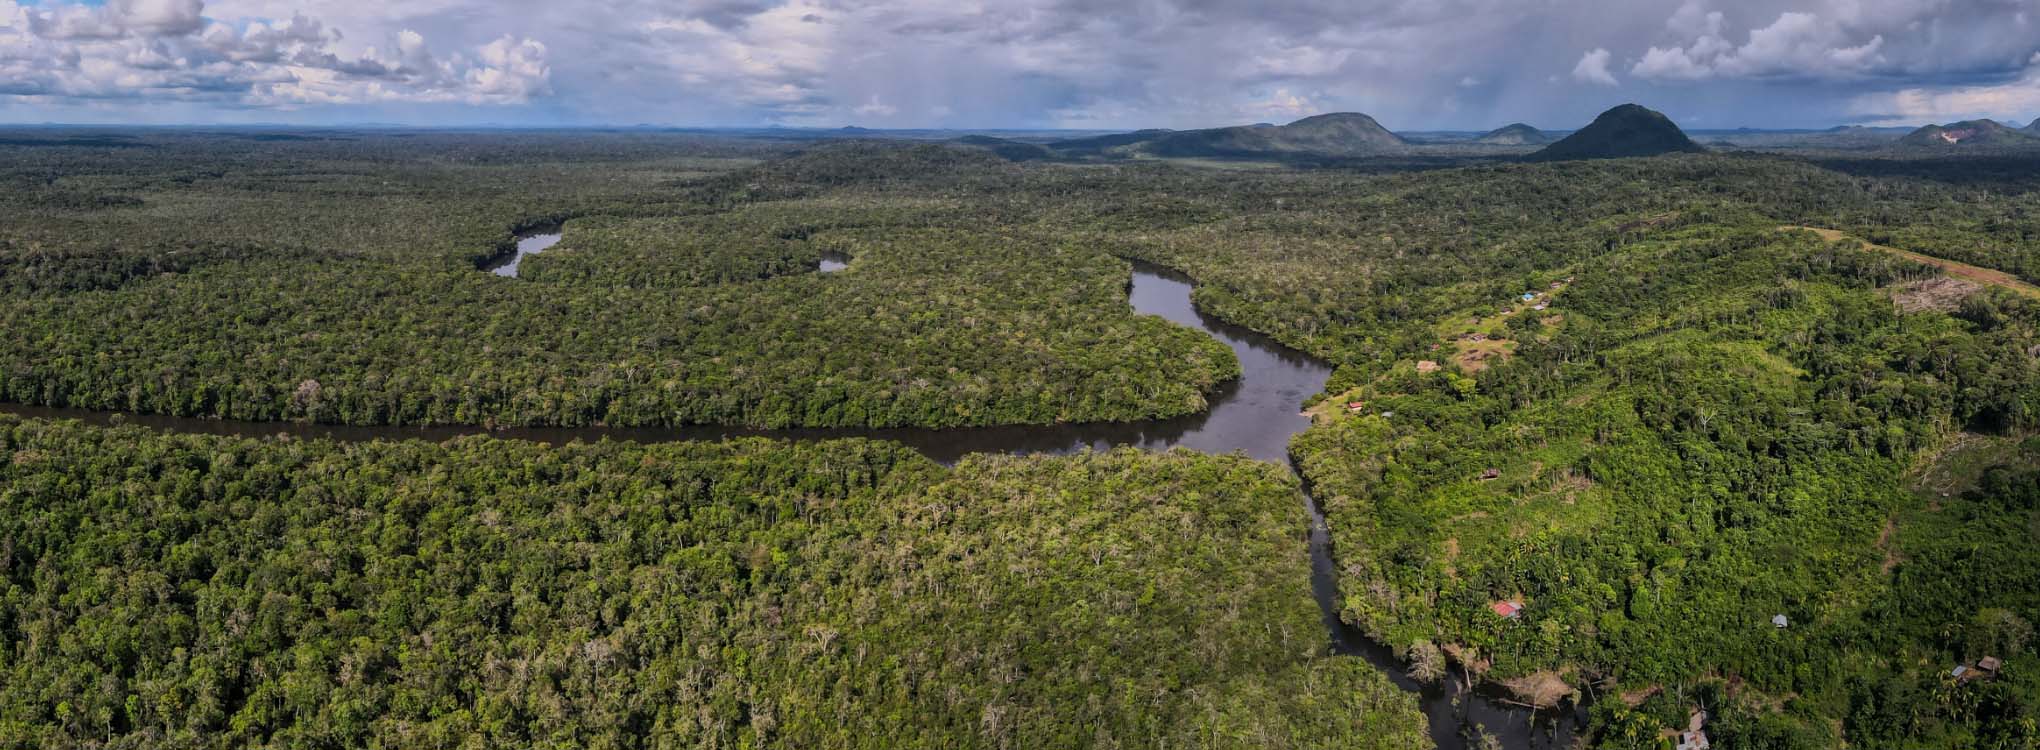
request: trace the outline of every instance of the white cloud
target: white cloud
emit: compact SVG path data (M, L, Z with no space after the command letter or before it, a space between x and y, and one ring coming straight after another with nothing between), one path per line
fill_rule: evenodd
M1724 23L1724 14L1719 11L1709 11L1700 0L1687 0L1667 21L1666 26L1674 33L1684 37L1719 36Z
M1572 74L1574 80L1608 86L1615 86L1619 84L1608 68L1612 55L1608 49L1598 48L1584 54L1574 68Z
M1830 0L1816 10L1780 12L1768 25L1751 29L1740 46L1728 40L1723 12L1706 10L1701 0L1688 0L1665 24L1678 41L1663 47L1652 45L1631 70L1632 76L1653 81L1699 81L1713 78L1851 81L1898 74L1991 66L1990 55L2018 49L2017 56L2030 52L2034 42L2031 37L1999 43L1989 20L2001 21L1996 26L2018 29L2027 24L2023 11L1998 20L1989 8L1970 16L1936 12L1947 3L1929 0Z
M1294 119L1322 113L1323 108L1307 96L1294 93L1285 88L1279 88L1263 99L1250 102L1243 108L1242 113L1245 118L1258 120L1267 117L1276 117Z
M320 121L324 105L379 105L346 116L421 122L471 121L929 126L1201 127L1285 118L1302 109L1367 111L1395 128L1473 128L1513 121L1578 122L1604 106L1608 87L1643 81L1732 89L1733 96L1710 97L1718 122L1795 126L1833 124L1859 95L1909 90L1928 96L2013 85L2040 45L2040 0L1640 0L1629 2L1454 0L592 0L0 0L0 119L38 122L87 111L95 119L267 119ZM291 109L273 118L263 107Z
M1663 49L1652 46L1630 70L1632 76L1649 80L1702 80L1714 74L1710 66L1695 62L1686 50L1676 47Z
M0 95L33 96L48 100L167 100L209 103L227 107L394 102L459 102L471 104L516 104L548 92L550 71L544 45L529 39L503 37L476 50L473 57L435 58L422 35L408 29L393 35L394 56L385 56L372 47L351 56L338 53L341 32L299 12L283 20L259 17L217 19L206 16L202 0L112 0L101 6L61 3L24 7L7 0L0 13Z

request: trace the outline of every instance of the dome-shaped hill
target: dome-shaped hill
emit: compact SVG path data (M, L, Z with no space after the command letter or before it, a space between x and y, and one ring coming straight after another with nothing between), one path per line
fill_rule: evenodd
M1945 125L1931 124L1918 129L1900 140L1901 146L1918 147L1973 146L2040 146L2040 138L2036 138L2033 130L2020 131L1990 119L1979 119L1952 123Z
M1705 153L1706 149L1694 142L1673 122L1663 114L1635 104L1625 104L1604 112L1586 127L1534 154L1529 158L1542 161L1561 160L1641 157L1673 153Z
M1296 155L1331 156L1362 156L1397 151L1407 146L1407 142L1382 126L1370 116L1358 113L1333 113L1304 118L1285 125L1270 127L1243 126L1169 133L1147 143L1144 150L1156 156L1237 156L1242 157Z
M1514 123L1491 131L1475 139L1475 143L1489 145L1542 145L1551 143L1553 139L1542 131L1523 123Z
M1332 113L1304 118L1282 126L1263 124L1183 131L1152 130L1126 134L1060 141L1049 146L1065 154L1105 154L1128 155L1134 153L1170 157L1227 157L1250 158L1316 157L1350 157L1403 152L1410 144L1384 127L1368 115L1357 113Z

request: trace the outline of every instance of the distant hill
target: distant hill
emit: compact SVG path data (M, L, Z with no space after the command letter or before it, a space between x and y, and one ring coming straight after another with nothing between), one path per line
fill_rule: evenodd
M1026 161L1053 158L1055 154L1048 148L1042 145L982 135L969 135L954 140L958 144L986 149L997 155L1010 161Z
M1050 144L1055 151L1073 154L1102 153L1172 157L1230 157L1241 158L1301 156L1347 157L1403 152L1411 145L1366 115L1357 113L1335 113L1309 117L1281 126L1263 124L1185 131L1143 131L1120 135L1078 139Z
M1514 123L1488 132L1475 139L1475 143L1491 145L1540 145L1552 143L1553 139L1538 129L1523 123Z
M1048 145L1056 151L1072 155L1098 154L1129 146L1144 143L1165 135L1176 132L1168 129L1144 129L1133 132L1069 139L1054 142Z
M1989 119L1956 122L1945 125L1931 124L1917 129L1900 140L1901 145L1913 147L2040 145L2040 141L2030 131L2023 132Z
M1725 143L1737 149L1865 149L1892 145L1909 132L1909 128L1866 127L1859 125L1843 125L1820 130L1689 130L1687 135L1711 148L1719 149Z
M2037 118L2030 124L2024 130L2035 133L2040 133L2040 118Z
M1635 104L1625 104L1604 112L1586 127L1532 155L1530 159L1543 161L1562 160L1638 157L1674 153L1703 153L1707 150L1691 140L1679 127L1663 114Z

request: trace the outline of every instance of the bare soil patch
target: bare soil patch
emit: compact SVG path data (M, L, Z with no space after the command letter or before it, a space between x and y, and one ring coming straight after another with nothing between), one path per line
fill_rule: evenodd
M1851 236L1838 230L1799 226L1786 226L1779 229L1787 231L1809 231L1830 242L1853 240L1865 248L1895 254L1914 261L1938 267L1947 275L2037 298L2040 298L2040 288L2005 272L1918 253L1888 246L1878 245Z
M1891 297L1903 313L1913 313L1927 311L1951 311L1957 309L1963 300L1984 288L1981 284L1963 279L1945 276L1899 284L1890 289Z

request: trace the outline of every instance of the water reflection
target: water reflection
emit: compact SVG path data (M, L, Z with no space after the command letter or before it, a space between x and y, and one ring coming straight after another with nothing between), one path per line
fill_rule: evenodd
M558 227L550 227L521 235L517 238L514 250L484 265L481 269L499 276L512 278L517 277L520 264L525 257L537 254L557 244L562 237Z

